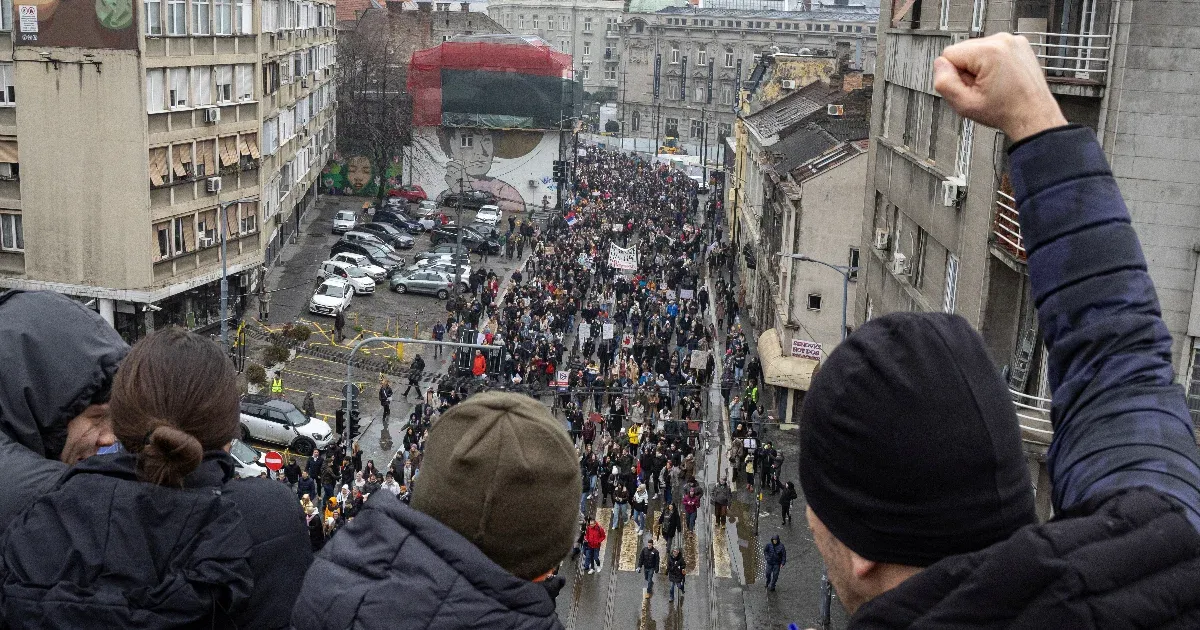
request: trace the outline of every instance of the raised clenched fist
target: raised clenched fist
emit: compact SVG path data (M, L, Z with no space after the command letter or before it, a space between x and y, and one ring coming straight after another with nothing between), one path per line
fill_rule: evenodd
M959 115L1001 130L1015 142L1050 128L1065 125L1066 121L1047 85L1040 64L1029 43L1024 37L1001 33L984 38L974 39L947 47L934 62L934 87Z

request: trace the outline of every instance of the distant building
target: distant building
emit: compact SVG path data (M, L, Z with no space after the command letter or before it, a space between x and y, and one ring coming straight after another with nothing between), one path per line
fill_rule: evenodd
M752 103L766 102L753 113L739 117L736 140L737 152L731 179L737 185L726 215L732 219L729 235L738 255L739 274L749 320L742 323L758 339L757 350L763 366L765 405L784 423L798 416L799 405L819 362L833 350L842 338L843 288L848 307L856 302L857 276L844 284L842 274L818 263L779 257L778 253L801 254L830 265L850 267L858 265L864 190L861 183L866 176L872 76L851 71L817 80L804 87L782 94L776 89L783 72L758 85L749 95Z
M793 6L793 11L710 8L670 6L649 12L629 12L624 18L616 61L607 66L606 75L617 82L623 136L646 139L648 148L668 136L676 137L691 154L699 153L702 142L707 143L709 160L715 159L720 137L731 137L739 89L747 86L761 58L780 52L804 57L835 58L849 68L873 72L878 8L841 1L837 4L805 3ZM655 89L655 59L660 60L657 95Z

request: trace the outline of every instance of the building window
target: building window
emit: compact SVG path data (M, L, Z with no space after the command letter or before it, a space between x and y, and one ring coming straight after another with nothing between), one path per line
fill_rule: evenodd
M590 74L589 66L583 65L581 68L581 72L582 80L585 81L589 80Z
M588 33L592 32L592 17L585 17L583 20L583 32Z
M640 34L644 32L645 24L639 20L634 23L634 29L636 33Z
M672 44L670 51L670 63L675 64L680 64L680 52L678 47Z
M704 125L702 121L694 119L690 121L690 138L701 138L703 135Z
M158 250L155 262L169 258L171 255L171 221L166 222L157 223L153 227L155 233Z
M807 310L814 311L820 311L822 304L822 296L818 293L811 293L807 295Z
M165 70L161 69L147 69L146 75L147 111L151 113L165 111L166 107L165 92Z
M847 266L851 268L848 271L848 276L850 281L857 281L859 272L860 251L858 247L849 247L848 265Z
M732 128L731 124L727 123L718 123L717 127L718 129L718 138L727 138L732 136Z
M632 131L636 132L640 130L641 122L641 117L639 112L635 111L631 114L631 127Z
M0 214L0 249L7 251L24 251L24 246L23 238L22 217L20 214L6 214Z
M958 258L953 254L948 253L946 265L946 277L943 310L947 313L953 313L956 305L956 290L957 278Z
M227 65L216 66L216 94L218 103L228 103L232 102L233 66Z
M158 36L162 35L162 0L145 0L144 5L146 24L145 35ZM1 30L10 30L11 26L11 10L5 10L4 19L7 26ZM11 9L11 0L5 0L4 5Z
M460 137L460 148L469 148L473 147L473 142L474 136L470 134L461 134Z
M173 68L169 70L170 87L168 93L168 106L173 109L187 107L189 102L188 97L188 68Z
M526 16L523 14L518 14L518 25L519 29L524 30L526 27Z
M215 0L214 31L215 35L229 35L233 34L233 0Z
M720 104L725 105L733 105L732 94L732 86L727 85L723 85L721 89Z
M664 132L666 136L674 137L678 137L678 118L668 117L665 119Z
M251 101L254 97L253 90L254 64L239 64L236 69L237 71L237 99L240 101Z
M582 55L583 59L588 59L590 56L591 46L590 42L583 42Z
M733 68L735 64L735 59L733 51L727 51L725 52L724 65L725 68Z
M922 101L919 91L910 89L907 93L907 99L904 124L905 124L904 132L902 138L903 145L911 149L915 149L916 143L916 134L918 130L920 118L920 109Z
M192 6L192 33L195 35L206 35L210 33L210 13L211 9L210 0L191 0Z
M15 94L14 67L12 63L0 64L0 106L12 106L16 105Z
M559 39L559 47L560 51L565 53L568 52L569 44L569 40L565 39Z
M540 24L540 19L538 14L532 14L532 26L533 30L538 30L541 28Z
M605 45L604 59L612 59L614 51L611 45Z
M696 59L696 65L701 66L705 66L707 63L707 50L706 46L702 45L698 47Z
M451 3L437 3L437 10L440 11L447 11L447 12L451 10Z
M236 0L235 11L236 32L239 34L253 34L252 24L253 10L253 4L252 0ZM261 9L266 13L268 5L264 2ZM323 12L318 15L324 16Z
M964 182L969 174L969 165L973 131L973 121L964 118L962 125L962 131L957 155L956 168L957 174Z
M167 0L167 35L180 36L186 35L186 0Z
M204 106L212 104L212 71L210 66L195 66L191 70L193 106Z
M565 14L559 17L560 30L566 31L568 30L568 18Z
M667 79L667 92L666 96L668 100L679 100L679 88L678 79L672 79Z
M618 22L617 18L606 18L606 33L618 33Z
M617 78L617 63L606 63L604 71L604 79L608 81L615 81Z

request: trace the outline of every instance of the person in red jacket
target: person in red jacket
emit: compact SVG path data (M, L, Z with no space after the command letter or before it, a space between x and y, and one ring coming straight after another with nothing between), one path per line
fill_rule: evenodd
M486 371L486 358L482 355L481 351L477 349L474 357L472 361L472 372L475 377L482 378Z
M583 571L589 574L599 572L601 565L599 554L599 549L606 537L606 533L593 516L585 532L584 559L584 564Z

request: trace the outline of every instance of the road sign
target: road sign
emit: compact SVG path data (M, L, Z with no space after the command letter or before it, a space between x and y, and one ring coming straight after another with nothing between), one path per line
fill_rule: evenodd
M269 451L263 455L263 463L265 467L272 471L279 471L283 466L283 457L279 452L273 451Z

